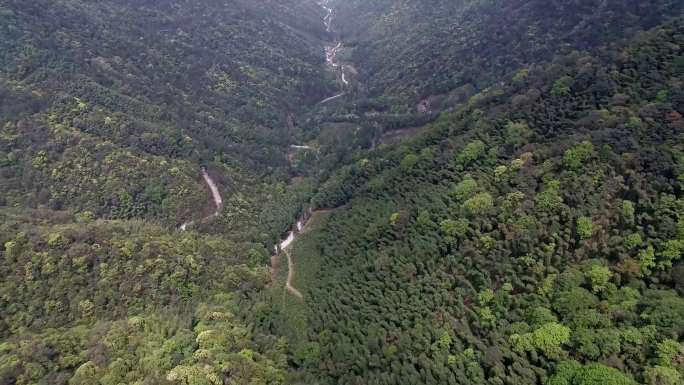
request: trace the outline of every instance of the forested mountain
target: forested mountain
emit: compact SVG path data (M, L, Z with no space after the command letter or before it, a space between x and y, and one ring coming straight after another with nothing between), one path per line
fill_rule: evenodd
M320 208L336 208L312 247L322 263L313 283L307 284L309 332L301 365L330 383L347 384L681 384L684 378L684 295L682 174L684 87L684 24L681 19L639 36L628 47L602 50L598 56L580 51L557 57L550 63L522 69L509 80L476 94L459 110L441 116L421 137L397 146L380 146L341 171L321 188L314 201Z
M270 280L267 249L292 222L310 182L290 183L294 172L286 155L295 129L292 118L333 90L324 77L322 8L307 0L269 1L22 1L0 0L0 275L0 384L155 384L282 383L287 370L284 341L256 327L265 303L261 293ZM200 170L205 166L225 199L217 218L201 221L214 208ZM191 231L176 230L182 222Z
M239 384L684 385L684 21L682 1L356 0L0 0L0 385L235 385Z
M651 28L668 19L682 15L682 2L677 0L628 1L618 0L601 1L453 0L418 1L410 0L384 0L376 1L351 0L338 2L338 28L351 50L351 60L360 71L365 85L374 96L383 95L394 99L393 103L412 102L411 108L422 99L432 96L448 94L457 102L529 65L549 61L557 54L565 54L575 49L590 49L619 43L640 30Z
M1 10L0 39L0 58L1 115L3 135L0 159L4 167L1 199L7 204L47 205L56 209L73 208L112 218L153 217L176 224L202 207L192 206L202 187L197 164L216 160L223 167L215 171L226 179L226 184L243 187L245 178L262 180L270 175L283 181L289 167L283 147L289 145L292 116L325 95L320 37L323 33L320 10L312 1L301 0L264 2L226 1L142 1L3 1Z

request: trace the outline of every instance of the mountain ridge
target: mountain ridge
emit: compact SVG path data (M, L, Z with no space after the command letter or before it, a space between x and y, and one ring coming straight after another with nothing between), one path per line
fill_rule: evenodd
M312 0L259 1L7 0L0 2L0 260L0 385L434 384L479 385L679 385L684 377L684 200L683 196L684 26L681 1L495 1L397 0L316 2ZM287 266L277 266L279 246L286 248Z

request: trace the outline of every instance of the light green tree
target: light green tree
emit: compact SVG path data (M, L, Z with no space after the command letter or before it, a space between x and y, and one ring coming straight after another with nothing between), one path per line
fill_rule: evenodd
M596 152L592 143L588 141L585 141L580 144L567 150L564 154L563 159L564 164L569 170L576 171L581 169L587 161L595 157L596 156Z
M587 239L591 237L594 231L592 219L590 217L582 216L577 219L576 228L577 233L580 239Z
M514 147L518 147L527 144L529 140L532 136L533 132L530 128L526 122L517 122L509 121L506 125L505 129L506 131L506 143Z
M556 358L563 354L562 346L570 341L571 329L561 324L555 322L551 322L543 325L539 328L530 333L518 334L511 335L510 340L514 348L519 351L528 351L537 350L543 352L548 358Z
M656 349L656 353L658 358L658 363L662 366L672 366L674 361L680 358L684 358L684 346L677 341L672 339L665 339L657 345Z
M401 167L405 172L409 172L412 171L415 166L418 162L419 158L417 155L413 154L409 154L405 156L401 162Z
M638 233L632 233L625 237L625 239L624 244L626 248L631 250L640 246L643 244L643 240L640 234Z
M541 209L550 211L558 209L563 203L563 199L559 191L560 187L560 181L556 180L550 180L547 184L545 189L535 197L535 204Z
M612 277L612 273L608 267L595 263L590 266L585 272L585 277L589 280L591 287L594 292L600 292L606 289L606 286Z
M482 157L485 153L486 147L485 143L479 140L474 140L476 141L471 142L457 155L456 160L456 166L462 169L467 166L471 163L477 160Z
M647 367L644 372L644 378L647 385L680 385L684 382L684 378L680 372L676 368L657 365L652 367Z
M477 190L478 186L477 182L473 178L468 175L452 189L452 195L457 201L462 201L472 196L473 193Z
M458 238L462 238L466 235L470 225L470 222L464 218L460 218L455 220L447 219L440 222L440 228L446 240L452 242Z
M574 84L574 79L569 76L563 76L554 83L551 91L551 95L555 97L567 96L570 95L571 89L570 87Z
M658 259L657 266L658 268L663 270L672 267L674 261L681 259L682 254L684 251L684 241L677 239L666 241L663 245L663 249L658 253L660 258Z
M647 248L640 251L637 257L637 259L642 275L649 275L654 267L656 267L655 249L650 244Z
M77 368L73 376L69 381L69 385L88 385L97 384L99 376L100 369L93 361L88 361Z
M547 383L547 385L636 385L637 383L632 379L618 370L598 363L583 365L575 361L565 361L558 365L554 374Z
M487 192L482 192L477 194L463 203L463 207L472 215L482 215L486 214L493 208L494 202L492 195Z
M444 350L448 350L450 347L452 343L452 339L448 331L444 330L440 336L438 340L438 344L440 348Z
M629 225L633 225L635 220L635 208L633 202L632 202L628 200L623 200L621 208L621 215L624 222Z

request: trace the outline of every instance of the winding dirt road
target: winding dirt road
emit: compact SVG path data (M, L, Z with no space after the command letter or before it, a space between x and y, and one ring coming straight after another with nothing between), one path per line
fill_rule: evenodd
M314 150L316 149L308 145L290 145L291 148L301 150Z
M296 238L297 234L304 228L304 220L300 218L297 222L295 227L288 234L276 247L276 254L280 251L286 255L288 262L288 274L285 285L286 290L292 294L300 298L303 298L303 294L292 285L292 281L294 277L294 262L288 250ZM274 255L273 261L277 260Z
M286 254L288 262L288 274L285 286L286 290L297 297L303 299L302 293L294 287L292 286L292 282L294 275L294 262L288 250L284 250L285 255Z
M212 219L219 216L221 211L223 208L223 200L219 190L215 182L208 173L205 168L202 168L202 175L205 182L209 188L212 196L213 202L215 206L215 211L211 214L201 219L200 222ZM195 221L190 221L182 224L179 228L182 231L186 231L188 227L194 225Z

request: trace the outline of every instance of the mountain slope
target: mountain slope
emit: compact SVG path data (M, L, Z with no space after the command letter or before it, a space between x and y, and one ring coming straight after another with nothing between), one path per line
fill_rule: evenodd
M0 271L0 384L156 384L283 383L288 375L286 343L263 326L270 246L289 226L311 188L311 181L290 182L294 171L288 158L294 117L329 91L324 72L322 10L313 2L302 0L256 2L246 1L17 1L0 1ZM203 180L205 166L223 199L218 215L201 221L214 211L213 188ZM184 232L180 223L191 223Z
M577 52L556 58L551 64L525 69L505 83L474 95L462 109L442 116L418 138L397 146L380 146L327 182L315 198L319 207L338 207L315 239L322 266L307 292L309 336L302 344L312 353L302 365L314 376L336 384L588 384L679 384L684 376L682 341L684 334L684 266L682 262L682 129L684 65L684 23L681 19L640 36L629 47L601 51L599 56Z
M286 154L293 128L288 122L305 107L327 94L323 76L320 10L313 2L300 0L260 3L240 1L227 6L224 2L207 0L200 2L157 2L152 5L131 1L75 2L68 1L4 2L2 8L0 85L4 112L0 117L5 134L2 144L3 199L7 205L26 204L93 211L98 216L121 218L145 216L176 224L201 209L191 201L204 201L198 163L218 161L214 171L238 190L244 178L260 178L273 174L276 180L286 179L289 168ZM251 190L247 197L260 194Z
M471 89L480 90L528 65L548 61L556 54L565 54L575 49L584 50L617 43L641 30L651 28L672 17L681 16L684 9L679 1L479 1L438 1L387 0L374 2L354 1L340 1L335 4L339 9L338 28L353 49L351 58L370 90L371 95L383 95L396 98L398 102L413 102L415 106L422 98L453 92L456 99L470 96Z
M411 0L341 1L283 0L37 1L3 0L0 7L0 275L0 384L138 385L303 384L680 385L684 376L684 203L681 184L684 179L684 22L679 1L481 1ZM285 265L270 250L292 243ZM334 6L331 31L326 31L324 6ZM313 208L314 221L293 225L294 218L305 218Z

